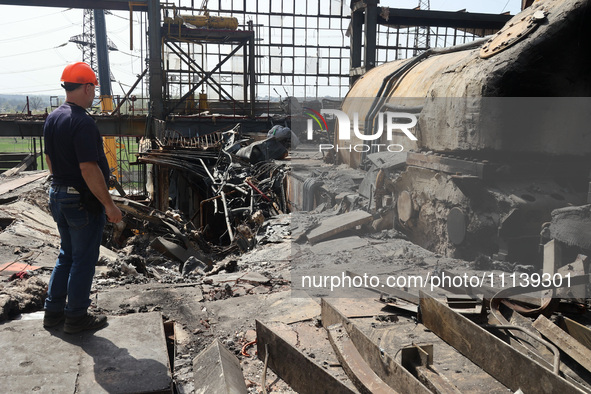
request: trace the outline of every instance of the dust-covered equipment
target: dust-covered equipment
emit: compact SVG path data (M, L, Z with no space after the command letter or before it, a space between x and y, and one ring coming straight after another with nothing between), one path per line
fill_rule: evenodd
M342 110L351 120L350 139L345 143L353 145L353 149L339 149L338 159L354 167L365 165L367 155L393 146L402 147L407 155L407 169L393 182L397 212L397 224L413 241L430 250L453 257L472 258L478 253L496 254L498 258L520 260L534 258L537 252L542 225L550 220L552 210L570 205L581 205L586 202L591 164L590 100L591 92L591 54L583 44L591 32L587 17L591 11L591 1L563 0L542 0L515 16L496 35L457 47L430 49L415 58L387 63L368 71L352 87L343 103ZM417 122L406 134L400 131L413 115ZM337 124L335 145L343 145L342 131Z

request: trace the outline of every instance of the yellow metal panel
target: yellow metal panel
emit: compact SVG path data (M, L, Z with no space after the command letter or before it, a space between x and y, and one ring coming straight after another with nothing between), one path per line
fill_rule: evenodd
M117 154L117 146L116 137L112 137L108 136L109 137L103 137L103 141L104 149L111 172L117 179L120 182L120 175L118 171Z

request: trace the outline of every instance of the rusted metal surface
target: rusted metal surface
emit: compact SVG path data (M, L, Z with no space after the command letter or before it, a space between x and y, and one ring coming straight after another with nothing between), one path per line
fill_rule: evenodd
M421 292L421 318L424 325L457 350L510 389L515 391L521 388L524 392L547 393L578 393L582 391L560 377L556 375L537 362L526 356L466 318L454 312L449 308L428 295Z
M345 329L341 324L326 327L330 341L337 356L347 374L360 392L366 394L394 394L396 392L374 373L371 368L365 361L351 340Z
M560 318L558 323L561 328L570 335L587 348L591 350L591 330L587 327L573 320L566 317Z
M533 327L540 332L543 336L547 338L559 348L582 366L588 371L591 371L591 351L563 330L542 315L540 315L533 324Z
M229 393L238 394L244 394L249 393L242 373L239 361L234 354L221 345L218 339L216 339L193 360L194 384L196 393L211 394L225 394Z
M294 347L287 341L262 322L256 320L258 358L264 361L268 350L268 366L272 370L282 379L292 387L296 392L304 394L317 394L321 393L330 394L352 394L356 392L351 389L330 374L324 369Z
M537 59L548 56L559 59L568 57L573 64L585 64L586 60L571 46L583 33L574 28L576 18L582 18L589 3L576 0L550 0L536 3L529 9L513 17L506 26L506 36L499 35L500 42L489 43L489 51L506 48L493 57L483 60L479 54L480 47L459 49L455 52L427 51L427 55L407 60L386 63L370 70L353 85L342 105L343 111L351 115L357 111L359 118L359 132L368 135L374 134L378 123L371 119L376 112L389 110L385 105L393 105L399 108L423 106L416 128L417 141L411 141L403 135L395 135L390 142L383 135L378 142L403 144L405 151L425 149L437 152L464 152L468 151L514 153L542 153L572 155L589 154L589 143L573 145L572 141L587 141L580 127L563 128L566 134L556 135L555 129L539 109L546 106L536 104L528 108L534 112L525 112L526 107L535 101L508 98L533 96L558 97L568 95L554 65L547 63L541 67ZM337 153L340 160L356 168L361 162L363 154L342 150ZM556 84L544 84L547 88L542 95L529 90L547 73L558 76ZM527 27L537 11L536 21L543 17L540 13L547 15L542 24L533 23L531 29L539 26L528 35L514 30L524 16ZM359 138L351 138L351 144L363 143ZM506 106L499 101L487 99L501 97ZM382 89L390 79L390 89ZM511 125L515 126L513 133L507 130ZM558 105L548 107L558 111ZM519 141L513 137L520 133ZM582 124L589 123L581 118ZM487 45L485 40L480 45Z
M412 374L396 361L393 357L386 353L348 319L344 316L326 299L322 299L321 304L323 326L328 327L334 324L342 324L351 339L352 342L365 361L380 379L395 390L402 393L424 394L431 393L429 389L415 378Z
M460 390L450 382L443 376L439 374L434 370L433 363L434 350L432 344L423 344L419 345L415 344L401 349L401 364L414 375L434 393L441 394L459 394Z
M536 29L545 19L545 12L543 8L532 9L530 13L524 12L520 14L520 18L517 20L513 20L504 27L483 45L480 51L480 57L484 59L489 58L495 55L524 39Z

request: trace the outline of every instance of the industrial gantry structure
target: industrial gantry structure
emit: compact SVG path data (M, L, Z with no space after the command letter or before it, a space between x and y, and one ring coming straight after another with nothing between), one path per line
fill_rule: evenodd
M140 28L147 31L147 41L142 56L147 66L124 97L113 97L113 107L95 118L103 135L153 138L161 130L171 129L185 137L196 137L231 128L239 122L244 132L262 132L277 124L289 124L290 114L280 100L285 99L308 102L330 101L333 106L338 105L358 78L373 67L393 60L409 58L421 50L464 43L497 32L511 16L457 12L446 12L421 9L400 9L380 6L378 0L340 2L309 0L302 2L286 1L209 0L206 10L195 8L194 0L178 0L172 3L162 3L158 0L107 0L101 1L79 0L31 0L25 5L102 10L120 10L145 13ZM0 135L41 138L44 116L10 115L0 118ZM0 0L0 5L24 5L15 0ZM148 94L139 94L133 91L139 85ZM97 41L99 76L102 63ZM100 44L107 51L106 35ZM109 79L108 66L105 75L101 79ZM112 93L101 92L102 97ZM419 37L425 30L430 33Z

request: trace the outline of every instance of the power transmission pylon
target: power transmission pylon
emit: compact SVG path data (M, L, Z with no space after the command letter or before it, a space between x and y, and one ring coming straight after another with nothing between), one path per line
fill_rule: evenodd
M83 19L83 33L70 38L69 41L75 43L82 52L82 60L91 66L94 71L98 73L98 65L94 17L94 13L92 9L85 9ZM117 51L118 49L114 43L109 39L107 39L108 50L113 51Z
M430 47L430 28L425 26L417 26L415 32L415 41L414 45L413 56L416 56L423 52ZM424 10L430 10L430 0L419 0L417 9Z

